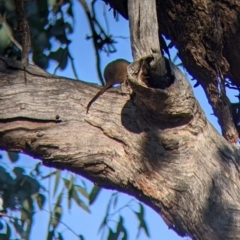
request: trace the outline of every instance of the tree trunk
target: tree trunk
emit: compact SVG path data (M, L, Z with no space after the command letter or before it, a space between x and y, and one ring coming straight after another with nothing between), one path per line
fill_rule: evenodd
M240 86L239 68L240 62L240 54L239 56L240 46L239 42L240 36L240 21L239 17L240 11L240 1L226 0L204 0L198 1L194 0L190 1L178 0L157 0L157 9L158 21L160 32L170 39L179 51L179 55L184 65L190 74L200 83L204 90L213 109L214 113L218 118L223 134L228 141L232 142L236 142L239 135L233 122L229 101L225 95L223 87L225 82L225 78L229 78L232 84ZM131 13L127 7L127 0L103 0L122 14L127 19Z
M132 54L139 59L128 67L129 81L132 91L131 96L127 93L121 94L114 89L109 91L99 98L92 106L87 115L85 107L98 90L95 86L82 82L62 78L47 74L34 66L26 66L27 82L26 86L21 63L0 58L0 148L9 151L20 151L43 160L43 164L62 169L67 169L83 176L106 188L112 188L133 195L150 206L161 215L169 227L173 229L181 236L188 235L194 239L240 239L240 196L239 159L240 155L238 147L227 142L213 127L207 120L201 108L193 95L190 85L179 69L169 62L158 58L159 45L152 38L146 38L140 52L138 42ZM137 6L140 14L145 1L129 1L127 8ZM135 39L134 34L142 35L141 31L131 31L131 40ZM147 17L153 7L145 5ZM134 17L130 16L130 26L134 26ZM151 37L156 35L156 27ZM156 19L153 12L152 21Z

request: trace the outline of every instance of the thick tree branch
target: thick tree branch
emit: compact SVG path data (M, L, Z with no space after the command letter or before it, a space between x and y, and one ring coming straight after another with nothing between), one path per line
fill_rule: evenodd
M131 45L133 54L133 58L137 60L138 59L148 55L152 55L152 54L157 52L160 59L162 57L160 49L159 36L158 38L159 33L158 26L156 8L156 0L151 0L147 1L147 0L140 1L134 0L128 0L129 22L129 28L131 29L130 33L131 41Z
M144 0L140 1L136 0L128 0L128 7L129 25L130 31L131 45L134 61L138 60L141 58L145 58L148 56L152 56L152 58L148 58L149 67L148 68L148 73L150 77L150 81L154 82L159 86L154 86L159 88L160 84L163 89L163 85L169 86L171 83L166 82L166 76L168 73L166 67L165 61L161 53L160 47L159 34L156 9L157 9L155 0ZM163 79L162 76L164 76L165 83L163 84ZM151 87L154 87L153 83Z
M122 95L113 90L100 97L98 101L94 103L89 114L85 114L86 107L88 102L97 90L93 85L77 81L68 80L43 73L32 66L27 67L28 86L24 82L21 63L0 60L0 148L4 150L19 151L41 159L44 164L59 168L64 168L82 175L105 187L117 189L137 197L157 211L163 218L167 224L181 235L187 234L196 239L236 239L240 238L239 217L240 204L239 153L237 148L227 143L207 121L201 109L195 100L188 82L180 71L175 67L171 65L171 70L175 80L169 89L161 90L148 88L144 83L131 81L131 86L143 97L134 99L135 103L126 95ZM147 100L149 94L154 97ZM230 230L225 231L223 225ZM234 227L234 234L230 231Z
M196 1L182 1L181 3L177 0L156 0L157 7L158 22L160 30L166 37L170 38L172 43L178 48L180 57L184 65L191 75L199 81L203 88L213 109L214 113L218 118L223 134L227 140L235 144L239 137L232 118L231 109L229 100L225 94L224 86L225 78L229 77L232 83L238 85L240 84L239 70L240 60L239 54L240 48L239 42L240 24L239 16L240 12L240 1L224 0L226 1L218 0L214 1L210 0ZM125 17L131 19L131 13L134 9L128 10L130 0L104 0ZM130 29L135 33L138 29ZM151 18L151 14L146 15Z

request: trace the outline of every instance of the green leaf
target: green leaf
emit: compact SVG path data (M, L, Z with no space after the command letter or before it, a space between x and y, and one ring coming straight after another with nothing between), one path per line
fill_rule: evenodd
M82 184L83 185L85 189L87 189L87 185L85 181L82 179L80 179Z
M54 238L54 230L50 231L49 231L47 236L47 240L53 240Z
M16 7L16 6L14 1L6 1L5 4L6 9L9 11L15 11Z
M63 52L59 62L59 66L61 70L65 69L66 65L67 67L68 59L68 51L66 47Z
M15 185L15 179L13 179L13 177L9 174L10 173L6 171L6 169L1 166L0 167L0 182L3 182L8 185Z
M27 198L23 201L22 208L23 211L26 211L27 216L28 214L27 218L29 218L31 215L33 211L33 202L32 198L29 197ZM25 218L24 220L26 220Z
M62 178L63 181L66 188L67 188L68 190L69 186L70 181L68 179L64 178Z
M36 198L39 209L41 209L42 211L43 207L43 206L46 200L46 197L42 194L39 193L37 196L37 198Z
M117 226L116 233L118 237L122 235L123 233L122 240L127 240L127 233L126 229L123 224L123 220L124 220L122 216L120 216L119 219Z
M88 199L89 198L89 194L87 192L86 188L83 187L79 185L74 185L74 189L78 191L80 194L81 192L81 196L82 195L86 198Z
M62 206L58 205L56 205L54 209L53 215L51 219L51 224L54 230L58 225L62 216Z
M116 193L118 192L114 193L113 198L114 198L113 203L113 208L115 209L117 205L118 199L118 193Z
M109 213L111 208L113 197L113 193L109 200L106 211L105 215L102 222L101 223L98 231L100 232L106 225L108 220Z
M89 198L89 205L92 205L95 201L101 190L101 188L99 187L100 186L94 185L90 193Z
M53 193L53 196L55 196L56 192L60 182L60 170L57 170L56 173L55 177L55 181Z
M70 190L69 188L68 191L68 209L71 209L71 202L73 191L74 189L72 185L71 186Z
M19 159L19 154L16 152L7 152L7 154L9 158L9 160L13 163L17 162Z
M61 233L59 232L56 234L58 235L57 239L59 240L63 240L64 239Z
M72 196L75 201L79 207L80 207L87 212L90 213L90 211L88 207L79 197L75 189L73 189Z
M60 47L60 48L55 51L51 51L49 55L48 56L49 58L55 60L56 62L60 62L60 60L63 54L64 50L64 49Z
M72 6L73 6L71 2L70 1L69 6L67 10L67 14L71 16L73 19L73 11Z
M79 234L81 235L78 235L79 240L84 240L85 239L83 235Z
M139 212L135 212L134 210L134 214L135 213L137 218L139 222L137 237L138 238L140 234L140 230L143 229L145 233L149 238L150 236L149 232L147 226L147 225L144 218L144 208L142 204L140 202L139 204L139 208L140 206Z
M22 209L20 210L21 214L21 218L20 216L21 221L25 222L25 221L29 219L29 215L28 212L24 209Z
M53 23L55 24L51 24L48 29L47 31L49 32L50 36L54 36L57 40L59 36L63 36L65 35L64 22L62 18L58 18L60 19L56 19L58 20Z
M67 190L68 188L68 209L72 208L71 207L71 202L73 190L74 189L73 186L74 178L72 174L71 173L70 179L68 183Z
M65 48L60 47L59 49L53 52L49 52L51 53L47 56L51 59L56 60L54 61L58 62L58 67L63 70L67 66L68 60L68 50L65 46Z
M59 194L56 202L56 205L60 205L62 200L63 192L59 192L61 193Z
M109 230L107 238L107 240L118 240L118 235L114 232L113 231L110 227L108 230Z
M34 51L32 57L33 55L32 59L33 57L33 62L41 68L43 69L47 69L49 65L49 61L48 57L44 54L36 51Z
M14 167L12 171L13 171L13 172L16 176L18 178L23 178L24 177L25 169L21 167Z
M56 5L57 1L58 0L48 0L47 2L49 6L53 6L52 7Z
M66 31L66 32L70 34L73 33L73 29L72 25L68 22L66 22L64 23Z
M71 189L72 189L74 181L74 176L72 173L70 176L69 184L68 188Z

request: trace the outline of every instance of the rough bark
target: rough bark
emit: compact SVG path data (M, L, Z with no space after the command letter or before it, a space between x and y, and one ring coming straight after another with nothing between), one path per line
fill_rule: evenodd
M0 148L4 150L19 151L41 159L47 165L76 172L105 187L117 189L136 197L150 206L160 214L168 225L181 235L187 234L196 239L239 239L240 182L239 175L239 152L237 148L231 145L208 123L202 110L194 98L190 85L179 70L171 64L172 72L175 77L174 83L167 90L160 90L149 88L143 83L138 74L136 81L131 81L132 88L140 94L141 98L130 99L129 95L123 95L112 90L100 97L98 101L92 106L90 113L86 115L86 105L98 88L89 84L57 77L40 72L33 67L27 67L27 85L25 85L24 76L19 63L13 63L1 60L0 69ZM132 74L129 79L136 79Z
M207 75L203 69L197 69L196 63L199 63L199 68L204 66L211 72L212 68L208 62L212 57L216 55L216 53L212 51L212 46L218 41L219 37L223 39L217 44L219 45L214 46L217 52L222 49L223 51L222 55L216 61L222 61L226 68L230 67L228 74L228 76L235 84L240 85L240 77L238 73L238 67L240 64L240 57L238 53L240 50L239 40L240 36L239 26L240 21L239 17L240 11L240 2L232 0L205 0L199 1L193 0L189 1L183 0L157 0L158 10L157 8L158 22L160 26L160 31L170 38L178 48L182 59L191 73L197 76L202 75L203 80ZM102 0L118 11L124 18L128 18L127 0ZM217 28L212 32L208 30L210 29L214 30L216 22L213 18L214 15L222 25L219 33ZM217 34L216 38L213 38L214 34ZM209 40L212 42L210 47Z
M158 10L157 8L158 21L160 32L172 41L179 51L179 55L184 65L189 72L202 86L206 94L215 114L218 118L224 136L231 142L237 142L238 134L233 122L231 113L229 100L225 95L223 87L225 79L228 77L232 83L240 86L240 78L238 72L240 61L239 53L240 49L239 38L240 40L240 21L239 17L240 11L240 2L231 0L203 0L199 1L193 0L189 1L183 0L157 0ZM128 18L127 0L103 0L118 11L126 18Z

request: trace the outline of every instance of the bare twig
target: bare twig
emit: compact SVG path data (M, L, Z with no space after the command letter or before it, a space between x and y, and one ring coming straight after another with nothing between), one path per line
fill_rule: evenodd
M28 56L29 48L31 45L30 35L30 31L26 16L24 9L24 0L15 0L16 10L18 18L18 30L20 33L21 37L22 55L22 63L24 67L24 68L25 71L27 65L28 65ZM25 83L27 83L26 74L26 70L25 72L24 70Z
M101 72L100 64L101 64L100 60L100 56L98 50L98 45L97 40L95 36L97 36L98 35L94 27L93 20L91 16L91 14L87 4L85 0L79 0L80 3L84 9L88 19L89 24L91 29L92 35L93 37L92 38L94 46L96 59L96 64L98 76L102 85L104 85L104 81Z
M113 39L111 35L106 33L96 18L95 9L94 4L95 6L96 0L91 1L91 11L86 2L85 0L78 0L84 9L85 12L90 26L91 32L91 36L88 36L87 39L92 39L92 40L94 47L96 59L96 65L97 71L101 84L104 85L104 80L101 73L101 70L100 65L101 67L100 56L99 51L102 50L106 52L107 53L111 53L116 52L116 50L114 44L116 43Z

